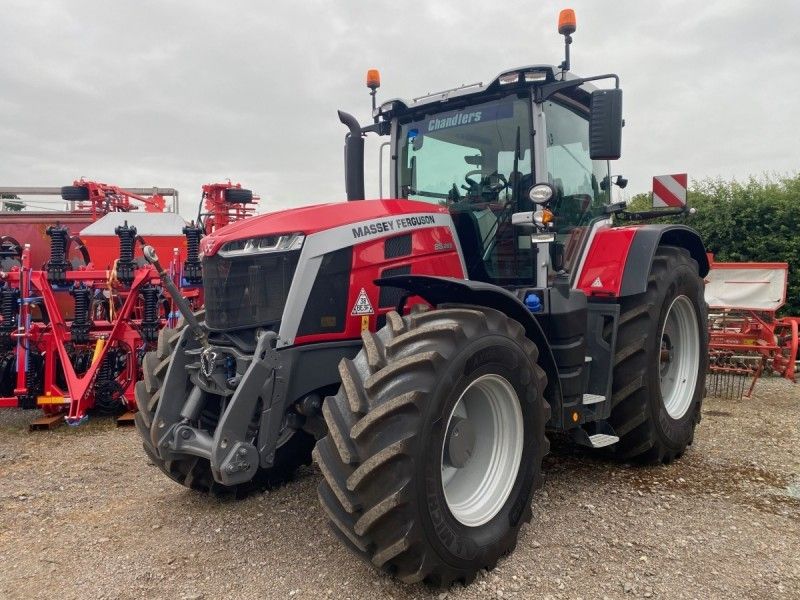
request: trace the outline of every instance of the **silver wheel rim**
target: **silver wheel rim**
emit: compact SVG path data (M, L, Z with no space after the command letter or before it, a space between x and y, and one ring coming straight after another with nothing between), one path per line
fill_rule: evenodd
M476 379L464 390L449 415L441 455L441 479L447 506L454 518L467 527L477 527L490 521L501 509L510 495L521 463L524 430L522 414L518 397L512 385L503 376L488 374Z
M700 338L695 309L690 299L685 294L675 298L669 307L661 334L659 365L660 388L662 400L669 416L676 420L682 418L691 406L694 395L700 358Z

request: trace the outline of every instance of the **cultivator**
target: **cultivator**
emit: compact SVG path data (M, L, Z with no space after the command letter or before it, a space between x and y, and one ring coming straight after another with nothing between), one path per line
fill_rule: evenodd
M3 242L3 257L12 259L0 269L0 407L40 408L48 415L64 415L68 423L81 423L91 411L98 414L116 414L135 409L133 386L140 377L143 354L155 348L158 332L164 326L175 327L180 314L162 288L163 278L136 250L146 241L165 257L166 274L194 311L202 305L203 297L199 253L199 238L218 227L251 214L256 198L238 184L210 184L203 187L204 221L187 224L180 216L163 212L164 202L160 195L145 197L114 186L81 181L61 189L63 199L76 202L75 211L91 212L93 222L76 236L64 225L57 224L46 228L50 251L45 264L35 259L31 243ZM145 213L135 213L131 199L144 203ZM77 248L82 250L82 261L70 260L70 253Z
M143 353L153 348L159 330L164 323L176 323L177 314L162 293L158 274L150 266L138 265L135 259L136 227L126 224L116 228L119 239L119 257L112 269L97 269L91 264L75 270L62 261L67 228L57 225L48 230L52 240L51 259L40 271L32 267L30 246L25 244L20 266L2 274L3 286L0 290L3 317L0 343L5 353L0 406L40 407L48 414L65 412L68 422L77 423L84 419L90 410L105 414L117 414L134 406L132 388L138 376ZM180 275L180 249L173 248L169 275L178 281ZM67 319L59 305L59 298L72 297L72 319ZM200 300L199 289L187 289L184 294L196 305Z
M800 319L796 317L777 317L776 313L785 303L788 263L724 263L712 262L710 271L706 279L706 299L710 307L709 324L709 368L708 391L709 395L730 399L750 397L759 378L764 374L772 374L795 381L798 352L798 323Z

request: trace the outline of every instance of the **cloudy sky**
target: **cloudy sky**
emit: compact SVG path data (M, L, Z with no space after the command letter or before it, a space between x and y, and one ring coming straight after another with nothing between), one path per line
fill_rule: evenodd
M345 130L335 117L339 107L369 120L369 98L363 82L366 69L380 67L383 80L379 98L408 97L476 81L488 81L501 70L523 64L560 62L563 43L555 24L559 8L574 7L578 18L571 65L577 74L619 73L625 94L623 158L616 170L630 178L629 193L648 191L653 174L687 171L691 178L747 176L766 172L795 173L800 167L800 80L796 74L800 65L800 4L795 0L642 1L638 0L516 1L431 0L398 2L351 0L276 1L129 0L2 0L3 17L0 21L0 186L60 186L82 176L125 186L178 187L185 215L194 211L202 183L229 178L261 194L264 210L343 199L342 139ZM367 195L377 195L376 143L368 148Z

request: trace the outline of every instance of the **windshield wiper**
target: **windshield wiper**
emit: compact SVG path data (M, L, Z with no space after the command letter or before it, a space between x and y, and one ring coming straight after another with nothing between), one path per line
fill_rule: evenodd
M434 198L444 199L448 199L450 198L449 194L446 194L435 192L420 190L416 190L410 189L409 192L412 195Z

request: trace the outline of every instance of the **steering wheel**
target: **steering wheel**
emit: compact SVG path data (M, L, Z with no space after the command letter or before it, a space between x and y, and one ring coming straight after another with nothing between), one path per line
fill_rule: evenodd
M468 195L477 196L486 201L490 201L496 198L502 190L508 188L508 182L506 178L503 174L496 172L483 176L481 170L472 170L465 174L465 180L467 184L460 186L467 191ZM471 177L474 175L481 175L481 179L477 181Z

